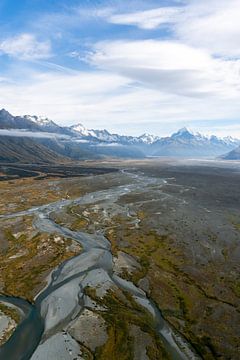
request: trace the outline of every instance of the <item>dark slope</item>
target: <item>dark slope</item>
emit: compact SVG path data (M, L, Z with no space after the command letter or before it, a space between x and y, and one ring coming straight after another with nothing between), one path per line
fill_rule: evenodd
M35 116L23 115L25 116L14 116L4 109L0 110L0 129L23 129L29 131L47 132L52 133L72 136L74 135L70 129L65 127L61 127L52 121L48 119L42 119Z
M17 116L16 117L12 115L7 111L5 109L1 109L3 110L0 110L0 129L26 129L32 131L39 131L39 126L33 122L23 117Z
M71 140L60 140L56 138L48 139L50 138L40 138L35 141L42 145L54 152L62 156L70 158L74 160L95 159L101 157L97 154L99 153L94 153L93 149L88 145L79 143L75 141Z
M33 163L52 163L62 161L66 161L66 158L61 156L30 138L18 137L0 136L0 162L10 162Z
M239 147L233 150L228 153L221 156L221 159L230 160L240 160L240 145Z

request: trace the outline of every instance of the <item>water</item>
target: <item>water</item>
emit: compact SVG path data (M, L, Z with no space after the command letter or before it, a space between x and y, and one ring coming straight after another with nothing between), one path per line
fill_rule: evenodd
M3 217L12 217L33 214L35 214L35 227L44 232L53 233L70 238L75 241L81 244L83 250L81 254L73 258L66 261L53 271L49 285L36 297L35 306L21 299L2 297L2 300L14 304L24 312L24 317L9 340L4 345L0 347L0 359L3 360L9 359L14 360L28 360L40 342L44 331L44 324L51 323L52 317L48 318L48 300L53 293L61 294L61 291L74 281L78 281L79 291L75 297L76 306L75 311L83 310L85 305L83 299L84 284L83 280L87 275L91 281L91 273L92 275L97 268L100 275L98 280L103 288L107 277L118 287L127 291L134 297L137 302L153 315L156 325L156 330L163 341L166 348L174 360L178 360L197 359L198 358L184 339L175 333L168 324L162 317L160 311L152 301L147 296L144 291L139 289L132 283L121 278L114 274L111 249L111 245L103 235L95 234L88 234L81 232L75 232L59 225L50 219L50 213L58 211L64 207L73 204L92 204L98 201L106 201L114 203L119 197L132 191L140 190L143 191L148 186L156 183L160 184L164 184L163 180L148 178L134 174L132 178L133 183L122 186L118 186L112 189L90 193L76 200L65 200L46 205ZM55 326L63 325L67 325L70 317L63 305L61 316ZM96 281L96 278L92 278L92 281ZM71 297L71 291L68 296Z

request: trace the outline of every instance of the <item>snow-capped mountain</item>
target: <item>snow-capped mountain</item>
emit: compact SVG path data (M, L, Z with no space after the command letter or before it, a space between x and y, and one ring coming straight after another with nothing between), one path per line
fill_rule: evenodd
M19 116L14 116L4 109L3 109L1 110L0 111L0 129L26 129L32 131L37 131L39 128L39 126L35 123L23 117Z
M229 149L229 151L236 147L240 144L240 140L231 138L232 139L226 138L222 139L215 136L206 136L199 133L195 133L191 131L186 128L183 128L169 137L162 138L153 143L151 147L151 154L155 156L166 156L189 157L207 157L218 156L224 153L225 149Z
M173 133L171 137L174 138L184 137L187 138L195 137L200 133L195 133L191 130L185 127L184 127L180 129L175 133Z
M71 130L76 132L78 135L83 136L90 136L89 130L81 124L80 123L75 125L70 126L70 128Z
M145 133L145 134L142 135L137 138L140 142L141 141L146 144L152 144L158 140L161 139L157 136L153 135Z
M43 117L33 116L29 115L19 116L14 116L4 109L3 109L1 110L0 111L0 128L3 129L18 129L42 131L47 131L44 129L49 128L55 130L62 128L59 126L51 120L48 119Z
M230 137L220 138L213 135L209 136L203 135L197 132L191 131L185 127L179 130L168 137L160 137L146 133L138 137L113 134L105 129L101 130L89 129L82 124L78 124L67 127L62 127L58 125L53 121L47 118L43 117L27 115L21 116L14 116L2 108L0 111L0 136L6 134L6 130L21 130L23 136L28 130L28 136L37 132L39 138L39 133L43 133L43 139L38 141L61 155L78 159L81 153L81 160L86 153L86 158L97 156L137 157L156 156L191 157L216 157L235 149L240 145L240 140ZM53 134L54 140L46 140L45 132Z
M157 136L148 134L144 134L138 137L128 136L116 134L111 133L105 129L101 130L88 129L81 124L77 124L70 127L72 131L76 132L78 136L87 137L92 137L97 139L101 141L112 143L131 144L139 144L137 143L151 144L155 142L155 141L159 139Z
M236 142L239 142L239 140L230 136L226 137L224 137L221 139L225 142L224 143L231 145L234 145L235 147Z
M43 126L51 124L57 125L51 120L50 120L47 118L41 116L29 115L25 115L22 117L33 122L41 126Z
M46 132L54 133L58 134L71 135L71 133L67 127L62 127L58 125L52 120L48 118L40 116L33 115L25 115L21 118L24 119L30 123L35 123L38 128L38 130Z
M75 132L77 136L88 137L92 137L97 139L101 141L108 142L117 142L119 139L119 135L114 134L110 134L107 130L100 130L88 129L84 126L82 124L78 124L70 127L71 130Z

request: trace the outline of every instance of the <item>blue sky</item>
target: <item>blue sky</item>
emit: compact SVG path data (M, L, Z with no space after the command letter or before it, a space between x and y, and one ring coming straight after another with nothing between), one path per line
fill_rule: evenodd
M89 128L106 128L111 131L136 135L146 132L161 135L167 135L183 126L208 134L213 133L222 136L230 135L240 137L240 5L239 0L180 0L176 1L106 0L20 0L0 0L0 105L14 114L34 114L48 117L63 125L82 123Z

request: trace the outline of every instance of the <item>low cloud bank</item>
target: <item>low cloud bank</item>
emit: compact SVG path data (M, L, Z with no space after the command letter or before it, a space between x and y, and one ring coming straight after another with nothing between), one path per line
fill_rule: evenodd
M55 133L41 132L37 132L27 131L19 129L0 129L0 136L7 136L22 137L41 138L49 138L53 139L56 138L69 139L70 137L66 135L57 134Z

